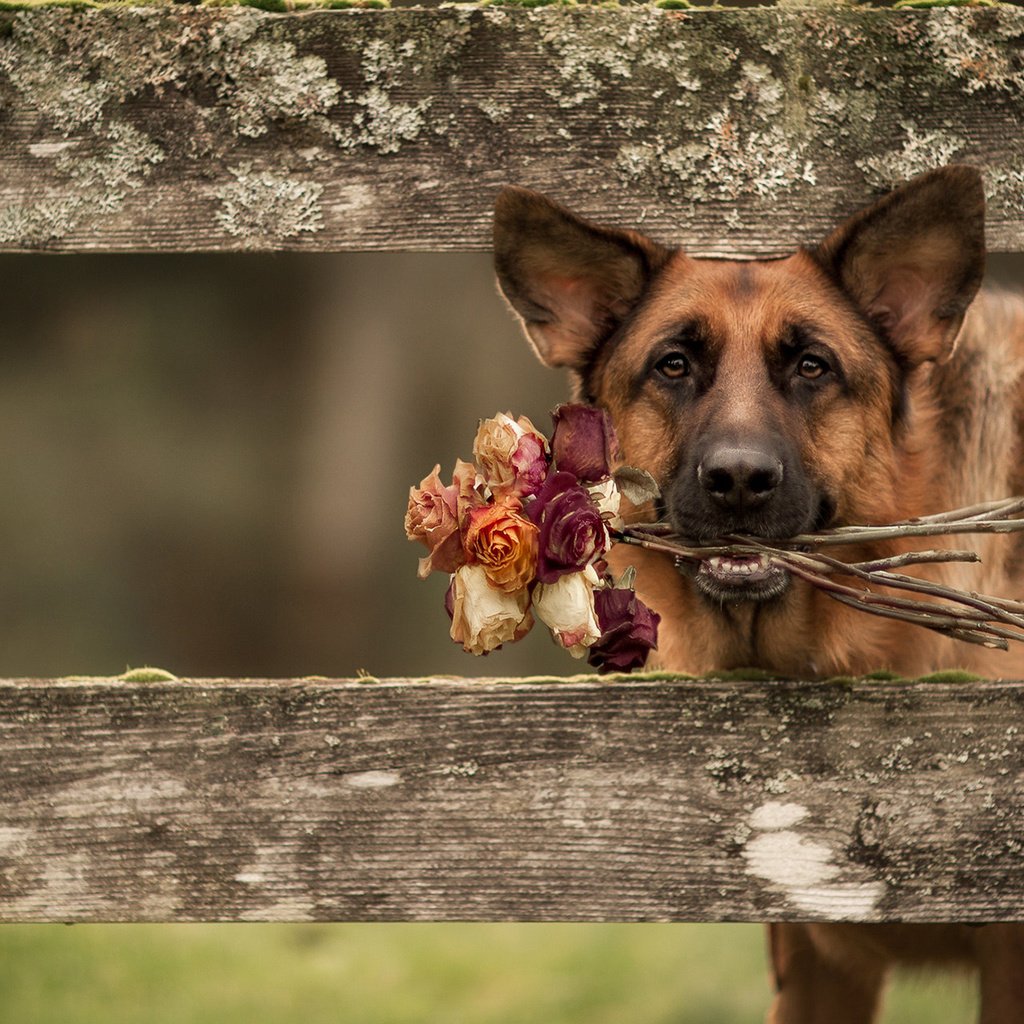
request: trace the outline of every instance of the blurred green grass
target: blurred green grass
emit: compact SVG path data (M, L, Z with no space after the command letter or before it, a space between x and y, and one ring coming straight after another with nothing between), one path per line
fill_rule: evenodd
M748 925L413 924L259 925L11 925L0 927L0 983L4 1020L28 1024L444 1024L752 1024L762 1020L770 997L761 928ZM886 1024L966 1024L973 1020L973 986L963 979L899 979L887 1000Z

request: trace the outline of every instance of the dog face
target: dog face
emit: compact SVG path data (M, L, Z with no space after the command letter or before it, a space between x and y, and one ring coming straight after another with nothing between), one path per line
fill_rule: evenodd
M495 225L496 261L500 285L543 361L572 370L578 397L608 408L619 435L624 461L651 471L662 489L662 507L638 512L666 519L678 532L699 542L732 534L781 539L833 524L893 519L917 481L901 478L899 451L905 425L907 383L925 364L948 357L982 275L984 202L977 172L954 166L924 175L846 222L819 246L776 261L738 262L694 259L635 233L597 228L533 192L506 188L498 200ZM788 591L786 572L753 558L706 560L688 574L695 591L714 604L773 601Z

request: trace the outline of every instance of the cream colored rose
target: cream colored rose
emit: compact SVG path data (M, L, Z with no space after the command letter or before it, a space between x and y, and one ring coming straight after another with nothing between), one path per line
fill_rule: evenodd
M620 515L621 493L614 479L609 477L604 480L586 486L592 499L597 506L605 523L612 529L622 530L624 524Z
M514 489L520 476L528 472L526 466L518 464L524 460L515 458L522 439L528 434L532 436L531 454L536 454L543 462L548 450L547 441L527 417L522 416L516 421L508 413L499 413L493 418L481 421L474 443L473 451L478 467L488 486L497 492Z
M467 565L460 568L453 576L451 587L451 604L452 622L450 634L453 640L461 644L467 652L478 655L487 653L507 642L518 640L528 632L534 622L529 610L530 596L526 588L516 593L507 593L495 588L489 581L483 565Z
M600 639L601 631L595 612L594 589L601 582L593 566L587 566L584 570L560 576L553 584L537 584L533 596L533 606L538 618L550 628L557 642L577 658L585 657L590 646Z

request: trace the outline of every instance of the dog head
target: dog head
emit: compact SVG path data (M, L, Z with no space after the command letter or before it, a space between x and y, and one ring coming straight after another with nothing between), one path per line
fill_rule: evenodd
M618 432L624 461L649 470L661 486L663 507L656 510L680 533L698 541L735 534L780 539L835 523L886 521L901 508L900 460L897 455L905 420L908 383L923 366L950 356L968 306L979 286L984 264L984 200L979 174L966 166L950 166L920 176L842 224L822 243L780 260L742 262L693 258L634 232L596 227L537 193L508 187L498 197L495 221L495 258L499 284L544 363L571 370L577 397L609 409ZM764 601L781 596L789 583L784 571L754 558L706 561L691 575L698 592L715 602Z

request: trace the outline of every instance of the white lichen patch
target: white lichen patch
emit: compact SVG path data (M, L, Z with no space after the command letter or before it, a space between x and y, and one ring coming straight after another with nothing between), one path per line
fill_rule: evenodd
M218 94L222 97L239 134L255 139L265 134L272 123L287 120L313 123L329 131L326 116L338 101L341 90L337 83L328 76L325 61L316 55L299 56L293 43L257 38L243 47L222 50L217 81Z
M269 170L254 169L251 162L229 169L235 180L214 190L221 204L216 219L227 233L253 247L318 231L322 225L321 195L324 187L317 183L300 181Z
M372 35L360 44L360 74L366 88L360 92L348 91L342 97L347 109L348 123L332 129L332 137L338 145L347 148L362 146L373 148L383 155L400 152L404 143L416 140L426 131L444 135L452 116L430 125L427 115L433 105L433 96L427 96L410 103L404 98L422 80L444 80L457 70L458 60L472 32L469 20L457 18L439 24L418 38Z
M906 137L901 148L857 161L856 165L863 173L868 183L879 191L889 189L920 173L950 162L968 145L966 140L950 132L940 131L920 132L912 122L900 122Z
M803 912L817 916L855 920L871 919L884 892L884 884L874 881L862 881L842 877L854 872L837 864L837 851L826 841L796 832L794 827L807 821L810 812L803 805L770 801L757 808L747 820L753 833L742 849L748 872L782 891L788 904Z
M416 140L426 125L425 114L431 105L430 97L412 104L393 101L388 91L379 86L374 86L355 99L356 105L363 109L353 116L354 131L346 137L350 145L364 145L376 148L382 154L397 153L404 142Z
M941 16L928 18L926 30L930 48L943 71L958 81L965 92L972 93L987 89L1019 93L1024 92L1024 58L1021 44L1024 39L1019 19L1013 16L1012 7L1009 12L994 10L986 13L987 29L980 27L978 20L960 17L960 11L943 11Z
M783 112L785 92L783 85L774 75L771 69L766 65L749 61L743 61L736 85L731 94L733 100L748 105L753 114L758 120L772 121Z
M545 91L562 109L571 109L593 101L601 108L601 93L610 82L630 79L649 53L663 22L661 11L637 9L628 20L619 19L613 31L607 19L599 16L568 20L558 8L537 10L536 17L541 43L553 52L553 65L559 79L545 86ZM681 61L680 72L689 77Z
M815 168L806 144L789 136L781 125L774 124L752 129L728 105L713 113L700 128L697 139L671 147L662 136L657 136L645 143L627 143L620 147L616 159L616 169L623 180L651 177L693 203L713 198L733 200L746 195L769 196L800 183L815 184L817 180Z
M1019 214L1024 213L1024 170L1013 168L988 168L985 175L985 183L986 197L992 204L1012 213Z
M116 122L66 146L50 143L36 150L32 156L56 169L69 185L53 185L33 202L0 209L0 244L42 245L75 229L81 222L97 215L118 213L130 194L141 188L153 168L165 158L163 150L145 135L128 124Z
M69 17L67 12L35 10L17 15L8 36L0 41L0 78L6 78L14 105L42 117L57 137L29 145L29 154L44 163L31 199L0 208L0 245L44 245L121 211L130 196L146 186L158 164L169 159L168 144L212 158L209 139L225 137L225 119L235 137L258 138L276 124L306 124L329 140L335 130L327 117L341 94L322 57L299 54L294 42L273 38L274 24L258 12L227 12L194 24L157 9ZM246 239L291 237L320 227L319 186L279 181L239 169L224 190L220 222L230 234ZM186 96L198 71L217 98L217 104L190 103L176 108L187 119L179 132L135 120L120 105L129 100L166 96L170 88Z
M492 122L496 124L502 123L509 117L512 112L512 108L511 104L499 101L495 98L490 97L480 101L477 105L479 110Z
M136 11L137 17L120 21L114 26L102 19L79 18L72 22L59 10L37 9L20 13L14 20L10 35L0 41L0 71L17 91L59 131L64 133L97 123L109 103L121 101L145 88L159 89L175 79L182 40L180 35L159 30L155 12Z

